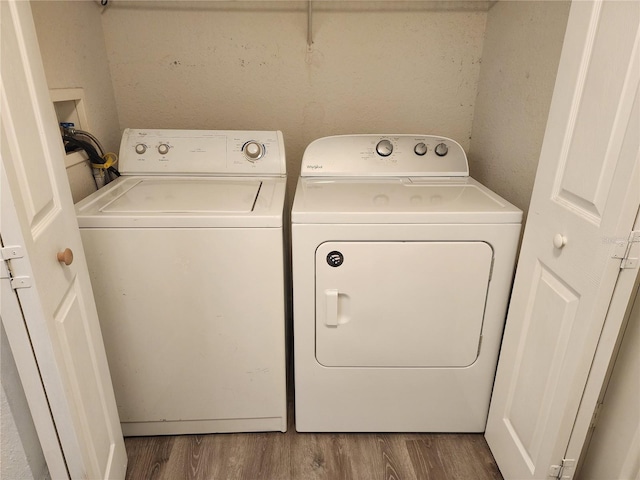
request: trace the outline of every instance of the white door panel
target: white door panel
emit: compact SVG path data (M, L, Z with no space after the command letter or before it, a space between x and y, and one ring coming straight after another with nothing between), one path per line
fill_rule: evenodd
M605 211L615 172L623 129L618 126L628 118L631 102L625 96L632 92L622 92L626 88L633 88L633 83L627 84L629 70L634 44L626 39L634 37L638 24L637 4L628 9L604 3L599 13L597 4L592 4L594 8L590 33L596 34L586 38L581 67L579 82L575 91L572 115L567 126L567 134L562 140L562 151L558 164L556 182L553 195L558 202L571 209L579 216L599 224ZM623 104L611 99L625 99Z
M626 238L633 225L633 216L640 201L640 180L635 172L639 156L638 89L640 75L638 29L640 22L640 2L573 2L543 146L510 307L486 432L486 437L505 479L545 479L563 459L620 267L620 260L612 258L614 239ZM571 479L571 467L562 472Z
M29 2L0 1L1 15L1 149L3 172L10 193L2 203L2 240L5 245L23 247L24 256L9 260L12 277L27 277L16 291L24 318L2 314L4 324L13 322L26 324L65 461L68 475L72 478L123 478L126 467L126 455L86 264L64 167L63 149L40 58ZM57 254L68 248L74 253L70 265L58 261ZM23 379L27 396L32 393L27 380ZM24 348L24 344L12 344L12 349ZM39 432L42 441L52 436ZM45 453L51 449L43 444ZM61 473L52 471L55 477Z
M325 242L316 250L316 355L318 362L325 366L404 367L467 367L475 361L478 354L493 253L492 246L483 242ZM336 267L330 255L341 257L343 262Z
M563 356L568 349L572 339L572 330L575 325L577 308L580 300L579 295L557 276L538 262L534 268L524 321L522 326L521 343L516 355L514 369L518 374L511 382L505 407L504 422L510 434L519 445L529 466L536 465L546 446L544 435L547 422L554 403L561 400L554 394L560 390L563 378L557 366L562 364Z

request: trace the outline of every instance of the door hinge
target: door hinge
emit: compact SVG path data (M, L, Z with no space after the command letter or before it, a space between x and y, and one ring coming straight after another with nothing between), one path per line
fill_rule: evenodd
M577 462L573 459L562 459L561 464L557 465L551 465L550 467L548 476L554 478L558 480L568 480L572 478L574 473L574 469Z
M11 286L15 291L15 289L24 288L30 288L31 286L31 281L30 277L26 276L21 276L17 277L12 277L11 280Z
M31 278L28 276L13 276L9 267L9 261L15 259L24 258L24 249L20 246L0 247L0 258L4 264L0 270L0 278L9 279L12 289L27 288L31 288Z
M24 252L22 246L10 246L8 247L4 247L0 248L0 257L5 261L18 258L24 258Z
M621 259L620 269L635 268L638 264L639 260L638 255L638 250L640 250L640 231L636 230L630 233L627 240L619 240L615 242L614 252L612 258Z

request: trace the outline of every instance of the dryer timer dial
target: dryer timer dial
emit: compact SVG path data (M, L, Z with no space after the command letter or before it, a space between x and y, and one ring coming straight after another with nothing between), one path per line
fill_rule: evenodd
M390 156L393 151L393 145L390 140L384 139L383 138L376 146L376 151L380 156L385 157Z

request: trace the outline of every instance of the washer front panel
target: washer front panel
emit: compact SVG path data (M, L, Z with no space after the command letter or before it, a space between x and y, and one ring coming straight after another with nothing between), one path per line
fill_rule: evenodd
M316 358L321 365L334 367L467 367L477 359L493 253L492 248L485 242L392 242L371 241L367 242L325 242L316 249L315 273L316 277Z
M81 232L124 435L139 435L286 430L284 265L281 228L81 228Z

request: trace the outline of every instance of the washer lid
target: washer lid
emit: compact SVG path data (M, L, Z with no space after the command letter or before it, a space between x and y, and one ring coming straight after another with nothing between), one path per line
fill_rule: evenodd
M261 178L215 177L131 177L122 177L91 195L76 205L79 227L195 227L282 226L285 178L272 177Z
M292 223L448 223L521 223L522 211L470 177L454 178L362 178L358 179L340 178L316 178L299 178L292 213Z
M139 214L172 213L208 213L231 212L250 212L253 208L262 182L258 180L241 180L229 181L208 178L168 179L160 178L142 178L129 182L130 186L118 196L99 207L99 212L110 213Z

